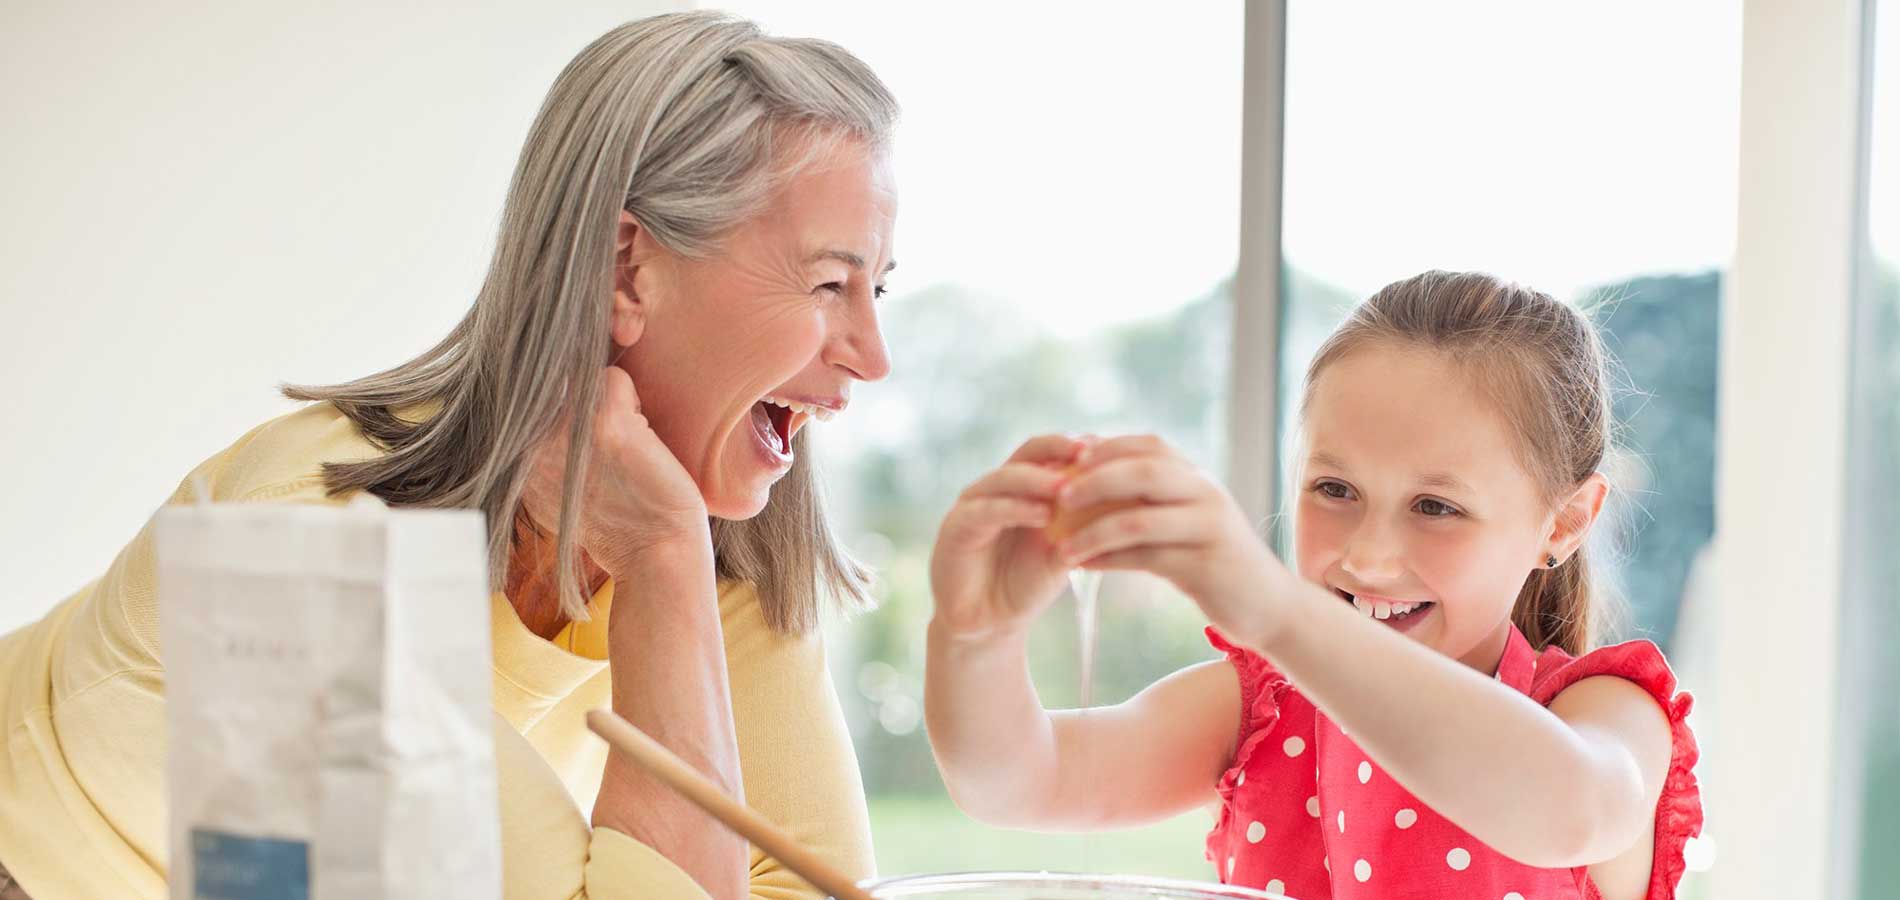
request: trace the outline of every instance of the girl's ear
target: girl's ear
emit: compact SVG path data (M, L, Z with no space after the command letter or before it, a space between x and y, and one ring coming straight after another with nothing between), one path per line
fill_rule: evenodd
M617 348L625 348L637 343L643 334L652 301L653 272L642 270L653 262L654 243L649 232L640 225L629 212L621 210L615 240L613 293L610 327L611 339Z
M1593 473L1566 498L1558 509L1546 541L1546 556L1536 562L1539 567L1546 567L1552 558L1559 564L1569 559L1582 545L1601 512L1609 487L1607 479L1600 473Z

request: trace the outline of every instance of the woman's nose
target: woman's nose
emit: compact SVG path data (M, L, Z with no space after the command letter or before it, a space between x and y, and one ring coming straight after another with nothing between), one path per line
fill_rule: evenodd
M877 381L889 376L892 366L871 293L867 290L862 297L854 297L834 329L824 351L826 363L846 369L856 380Z

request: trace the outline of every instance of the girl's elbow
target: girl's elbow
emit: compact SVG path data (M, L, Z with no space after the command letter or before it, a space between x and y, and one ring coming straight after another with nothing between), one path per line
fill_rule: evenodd
M994 785L982 786L966 784L964 780L945 777L945 785L950 798L956 807L974 821L996 828L1018 828L1031 827L1037 823L1032 807L1019 792L997 789Z
M1646 835L1654 817L1653 801L1648 797L1640 774L1632 761L1627 767L1619 766L1610 777L1580 780L1581 795L1568 807L1570 814L1558 817L1559 827L1553 830L1551 849L1559 859L1548 865L1569 867L1593 865L1616 857L1633 846Z

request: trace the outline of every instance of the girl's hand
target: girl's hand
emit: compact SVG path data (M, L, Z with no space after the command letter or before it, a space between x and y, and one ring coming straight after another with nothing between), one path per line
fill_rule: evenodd
M1060 491L1056 502L1062 511L1107 506L1111 508L1062 542L1057 552L1065 565L1097 570L1143 570L1167 579L1197 603L1211 622L1236 641L1262 647L1278 627L1294 576L1272 553L1228 493L1160 438L1147 435L1114 438L1088 448L1079 461L1085 469Z
M709 525L705 503L694 480L649 426L630 376L615 365L602 368L599 397L594 412L591 453L581 491L580 547L611 575L619 576L657 549L677 547L694 550L709 546ZM530 458L531 473L524 488L523 505L532 521L549 532L559 520L562 485L569 444L569 423L564 420Z
M931 577L935 608L935 626L952 638L985 637L1022 630L1063 591L1068 564L1058 557L1044 530L1053 518L1052 500L1065 479L1064 470L1084 447L1083 441L1060 435L1035 437L1022 445L1004 465L980 478L961 494L941 524L931 559Z

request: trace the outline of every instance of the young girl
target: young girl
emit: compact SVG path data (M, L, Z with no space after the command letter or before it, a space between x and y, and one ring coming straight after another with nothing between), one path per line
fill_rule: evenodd
M1391 285L1363 303L1319 351L1307 375L1294 509L1296 575L1273 556L1229 496L1158 439L1038 437L966 491L945 519L934 554L926 700L930 739L951 794L968 813L998 826L1099 830L1145 823L1218 802L1206 849L1222 880L1310 900L1326 898L1660 898L1673 896L1683 869L1683 845L1702 823L1686 697L1654 644L1639 641L1592 650L1600 618L1584 548L1609 486L1600 471L1612 430L1604 352L1589 322L1551 297L1483 275L1431 272ZM1041 709L1024 656L1028 624L1059 595L1069 567L1142 570L1170 579L1213 621L1207 637L1226 657L1176 672L1121 705L1081 714ZM1094 518L1078 530L1050 527L1058 518Z

